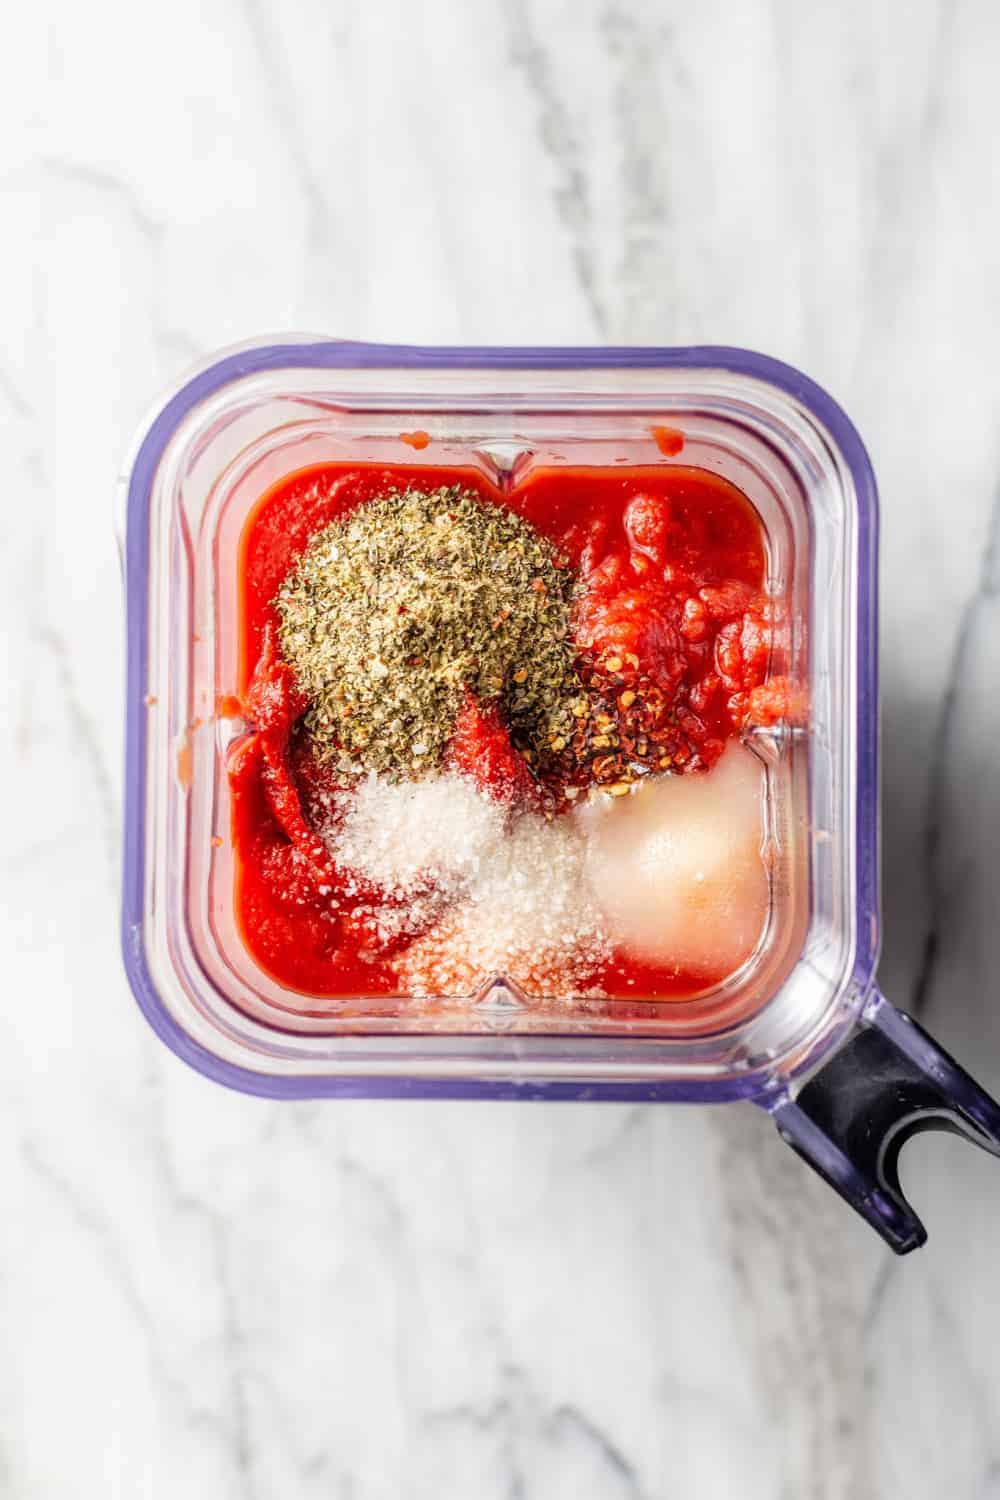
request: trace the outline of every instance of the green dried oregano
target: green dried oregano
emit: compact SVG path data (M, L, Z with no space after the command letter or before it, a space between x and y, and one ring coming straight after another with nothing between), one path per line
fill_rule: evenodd
M317 533L276 596L281 650L310 704L306 722L320 757L345 772L373 770L387 776L419 776L439 766L466 690L485 703L499 699L515 742L533 758L544 759L571 729L570 704L580 696L569 623L575 576L550 543L516 514L456 485L428 491L411 488L374 499Z

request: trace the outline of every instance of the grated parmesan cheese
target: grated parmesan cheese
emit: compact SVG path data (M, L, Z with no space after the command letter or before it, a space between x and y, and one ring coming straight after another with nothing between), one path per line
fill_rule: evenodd
M587 876L585 832L573 816L549 821L536 812L524 812L511 823L507 811L462 777L446 774L415 782L389 782L372 775L359 785L357 795L340 823L325 836L334 860L384 887L391 898L407 902L408 918L397 908L382 908L375 918L386 937L400 930L399 922L433 921L432 929L412 944L395 963L402 987L415 996L466 993L494 974L504 974L533 994L580 994L589 974L611 951Z
M404 895L431 882L439 888L456 889L475 875L485 854L505 838L504 808L478 792L472 782L451 773L415 782L388 782L371 773L359 786L340 824L326 837L332 858L391 891Z

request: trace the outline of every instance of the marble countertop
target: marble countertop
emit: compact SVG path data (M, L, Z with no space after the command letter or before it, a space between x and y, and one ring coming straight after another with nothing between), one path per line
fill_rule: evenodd
M109 503L124 446L155 394L217 345L289 327L399 342L722 342L759 348L803 367L847 405L870 446L883 493L885 987L999 1090L997 845L1000 840L1000 380L1000 215L995 172L1000 25L993 0L845 0L841 5L677 0L454 0L137 5L46 0L24 9L0 61L0 407L3 434L4 816L0 912L5 978L0 1029L0 1495L312 1500L627 1500L996 1500L1000 1495L1000 1170L957 1140L928 1136L907 1149L904 1180L932 1235L925 1251L899 1262L778 1143L766 1119L747 1109L433 1104L272 1105L214 1088L161 1048L135 1010L120 969L116 925L120 830L121 602Z

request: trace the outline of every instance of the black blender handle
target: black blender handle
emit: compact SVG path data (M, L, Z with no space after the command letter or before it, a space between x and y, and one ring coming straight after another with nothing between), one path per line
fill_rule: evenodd
M898 1254L906 1254L926 1242L926 1230L901 1191L897 1169L900 1149L911 1136L927 1129L951 1131L993 1154L1000 1155L1000 1106L909 1016L878 995L866 1011L866 1017L841 1048L800 1089L795 1099L786 1098L770 1108L781 1137L869 1222Z

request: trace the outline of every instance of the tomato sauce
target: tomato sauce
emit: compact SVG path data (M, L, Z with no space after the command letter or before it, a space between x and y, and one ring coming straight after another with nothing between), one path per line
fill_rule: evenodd
M287 988L313 998L317 1010L340 998L398 994L392 951L372 953L352 909L360 895L350 892L314 828L311 811L329 773L315 763L296 726L306 706L277 650L276 591L317 531L355 507L411 483L424 489L457 483L520 514L552 542L581 577L575 632L582 670L598 678L614 667L612 689L622 709L622 732L635 752L645 744L642 722L630 722L635 704L662 699L662 734L669 723L670 768L695 773L709 768L760 707L759 722L775 722L783 708L775 607L764 593L765 553L761 521L743 493L718 475L682 465L536 469L502 490L471 468L327 464L290 475L261 498L244 527L239 558L241 649L239 694L250 729L230 757L237 917L246 946L263 968ZM592 979L605 995L637 1001L686 999L705 990L707 978L614 955ZM509 767L491 720L460 724L452 763L460 768L481 741L483 765L511 786L524 776L524 766Z

